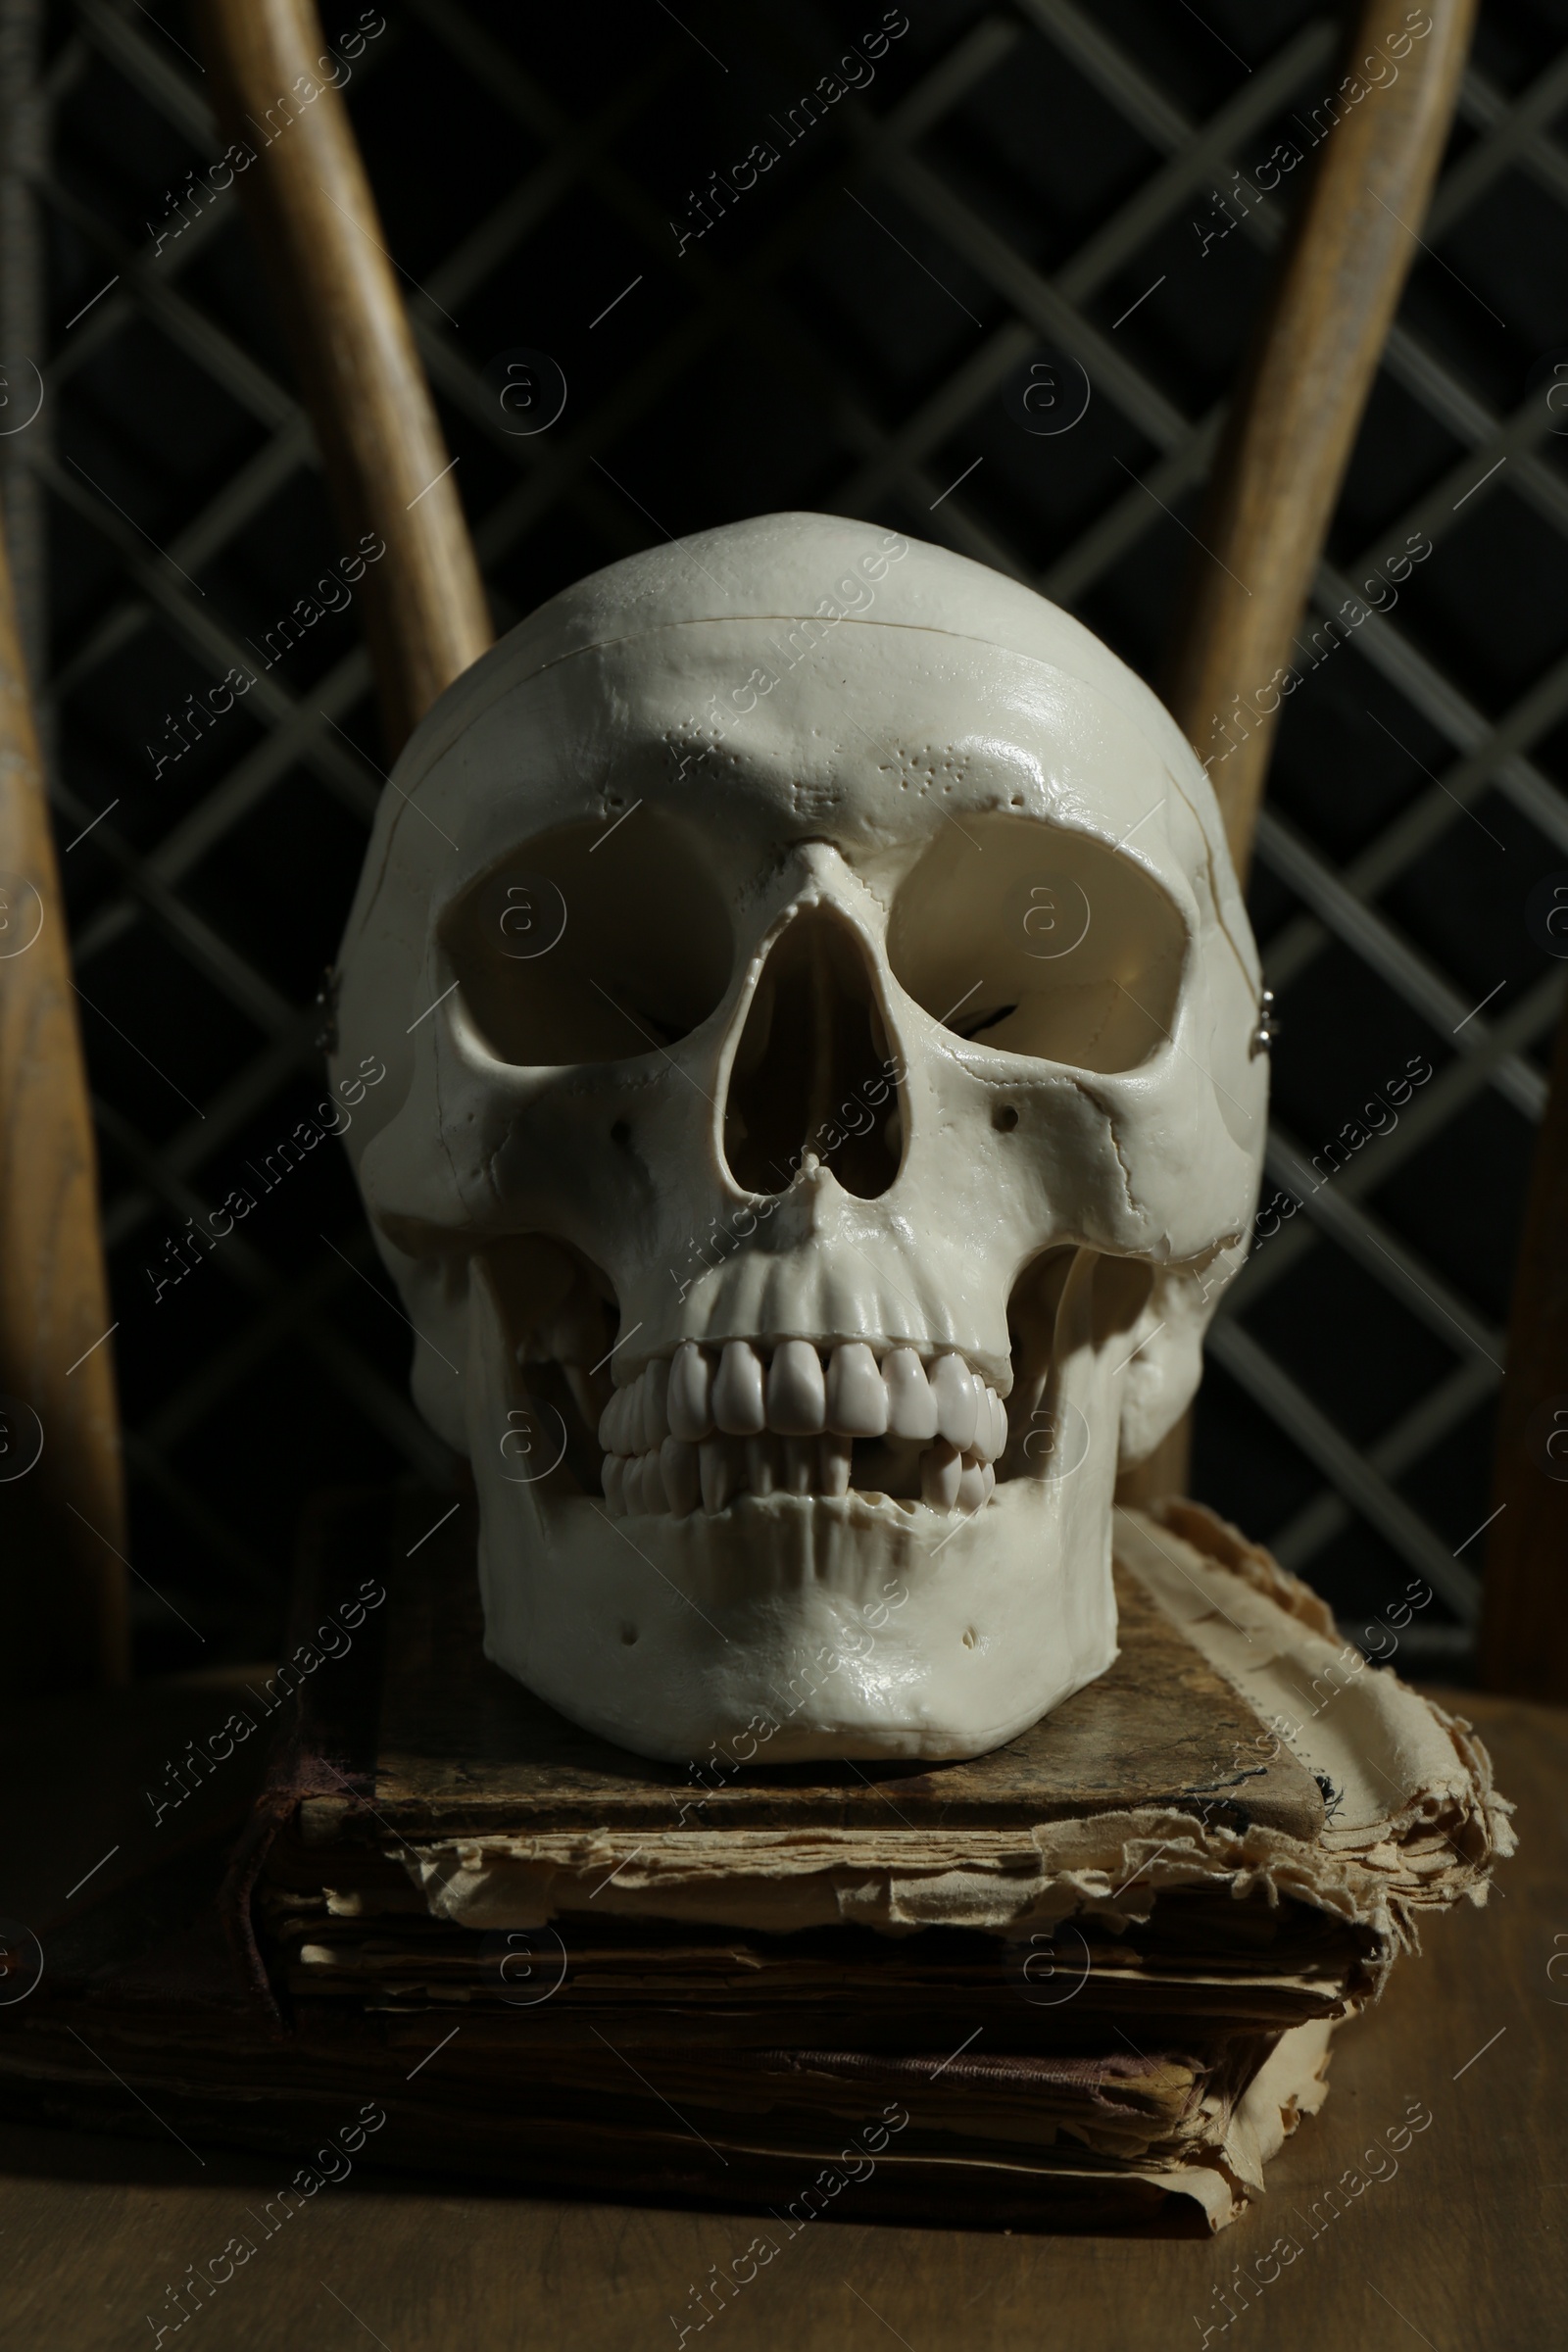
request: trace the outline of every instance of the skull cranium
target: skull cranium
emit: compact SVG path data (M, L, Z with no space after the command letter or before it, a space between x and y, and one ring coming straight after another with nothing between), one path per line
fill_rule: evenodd
M1105 1668L1116 1651L1109 1523L1116 1468L1150 1451L1191 1399L1216 1293L1244 1256L1263 1151L1266 1064L1254 1052L1260 974L1208 782L1158 701L1085 628L1030 592L959 557L843 519L786 514L720 529L616 564L551 601L453 686L412 739L383 801L341 956L338 1069L378 1054L390 1067L348 1137L375 1237L418 1334L413 1388L423 1414L474 1466L487 1653L574 1720L650 1756L691 1758L743 1738L758 1758L973 1755L1008 1739Z

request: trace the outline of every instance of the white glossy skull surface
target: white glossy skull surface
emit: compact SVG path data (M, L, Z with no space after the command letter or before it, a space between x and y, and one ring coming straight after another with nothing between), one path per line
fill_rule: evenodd
M1203 1325L1245 1250L1263 1147L1267 1061L1255 1051L1260 973L1208 782L1157 699L1084 627L1026 589L963 558L843 518L788 514L717 529L615 564L547 603L450 688L409 743L381 806L342 952L335 1073L387 1062L348 1135L373 1232L418 1336L412 1381L422 1414L473 1465L488 1654L577 1723L655 1758L958 1757L1003 1743L1104 1669L1116 1653L1109 1525L1115 1474L1161 1439L1197 1387Z

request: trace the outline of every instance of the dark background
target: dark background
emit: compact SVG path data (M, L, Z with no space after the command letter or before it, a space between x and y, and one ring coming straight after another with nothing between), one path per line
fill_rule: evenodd
M1302 172L1221 238L1218 193L1252 172L1338 81L1332 17L1286 0L912 2L872 81L786 149L777 120L884 16L881 8L630 1L565 10L390 0L346 91L437 399L501 629L571 579L663 536L781 508L843 512L950 545L1042 588L1152 676L1178 604L1211 441ZM10 157L8 351L36 354L47 392L37 422L0 444L0 474L42 694L99 1138L133 1507L136 1652L142 1672L257 1654L274 1643L300 1502L317 1486L441 1466L405 1395L409 1345L340 1152L321 1150L155 1307L172 1242L305 1115L320 1092L312 1000L341 933L383 760L355 610L322 620L231 713L154 774L185 697L205 694L342 553L289 361L233 191L150 256L187 174L220 156L184 10L86 0L39 9L36 102ZM1420 1578L1432 1587L1399 1662L1463 1677L1485 1538L1494 1397L1526 1173L1562 978L1530 894L1568 863L1568 482L1550 371L1568 357L1568 7L1489 0L1437 197L1333 527L1317 599L1325 612L1416 531L1435 552L1288 703L1250 899L1282 1014L1267 1199L1415 1056L1434 1070L1398 1118L1260 1249L1215 1325L1200 1413L1196 1490L1313 1580L1354 1629ZM519 346L551 355L568 386L561 420L532 439L508 435L485 367ZM1069 384L1076 356L1092 387L1083 420L1054 438L1021 429L1017 394L1041 363ZM702 237L694 197L762 138L780 162ZM363 14L329 6L329 35Z

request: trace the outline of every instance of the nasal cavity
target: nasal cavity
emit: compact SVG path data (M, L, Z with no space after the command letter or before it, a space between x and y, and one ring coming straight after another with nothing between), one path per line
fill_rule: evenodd
M867 1200L887 1191L899 1171L904 1134L902 1096L865 952L847 923L814 909L797 916L775 944L757 985L729 1079L723 1129L726 1159L738 1183L755 1194L780 1194L792 1183L808 1154L814 1154L847 1192Z

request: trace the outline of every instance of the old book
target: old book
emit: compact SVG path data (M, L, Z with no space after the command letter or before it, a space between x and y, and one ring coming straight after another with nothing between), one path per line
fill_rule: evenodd
M1331 2027L1374 1996L1422 1909L1484 1892L1491 1860L1511 1838L1484 1755L1465 1730L1386 1674L1352 1665L1308 1590L1193 1505L1117 1520L1121 1654L1108 1673L1008 1747L971 1764L769 1768L757 1756L709 1757L687 1772L634 1758L582 1734L482 1659L470 1510L420 1495L357 1494L328 1502L311 1529L288 1649L299 1693L225 1884L226 1974L211 1888L181 1883L182 1925L138 1960L104 1922L94 1964L30 2010L24 2056L0 2033L0 2097L59 2114L102 2104L71 2026L93 2001L92 2049L176 2125L281 2147L304 2144L353 2092L387 2118L365 2157L545 2184L822 2210L852 2181L857 2212L976 2214L1039 2226L1224 2224L1260 2188L1263 2162L1322 2096ZM209 1955L206 1995L190 1998L196 1953ZM185 1998L171 1998L171 1950L181 1952Z

